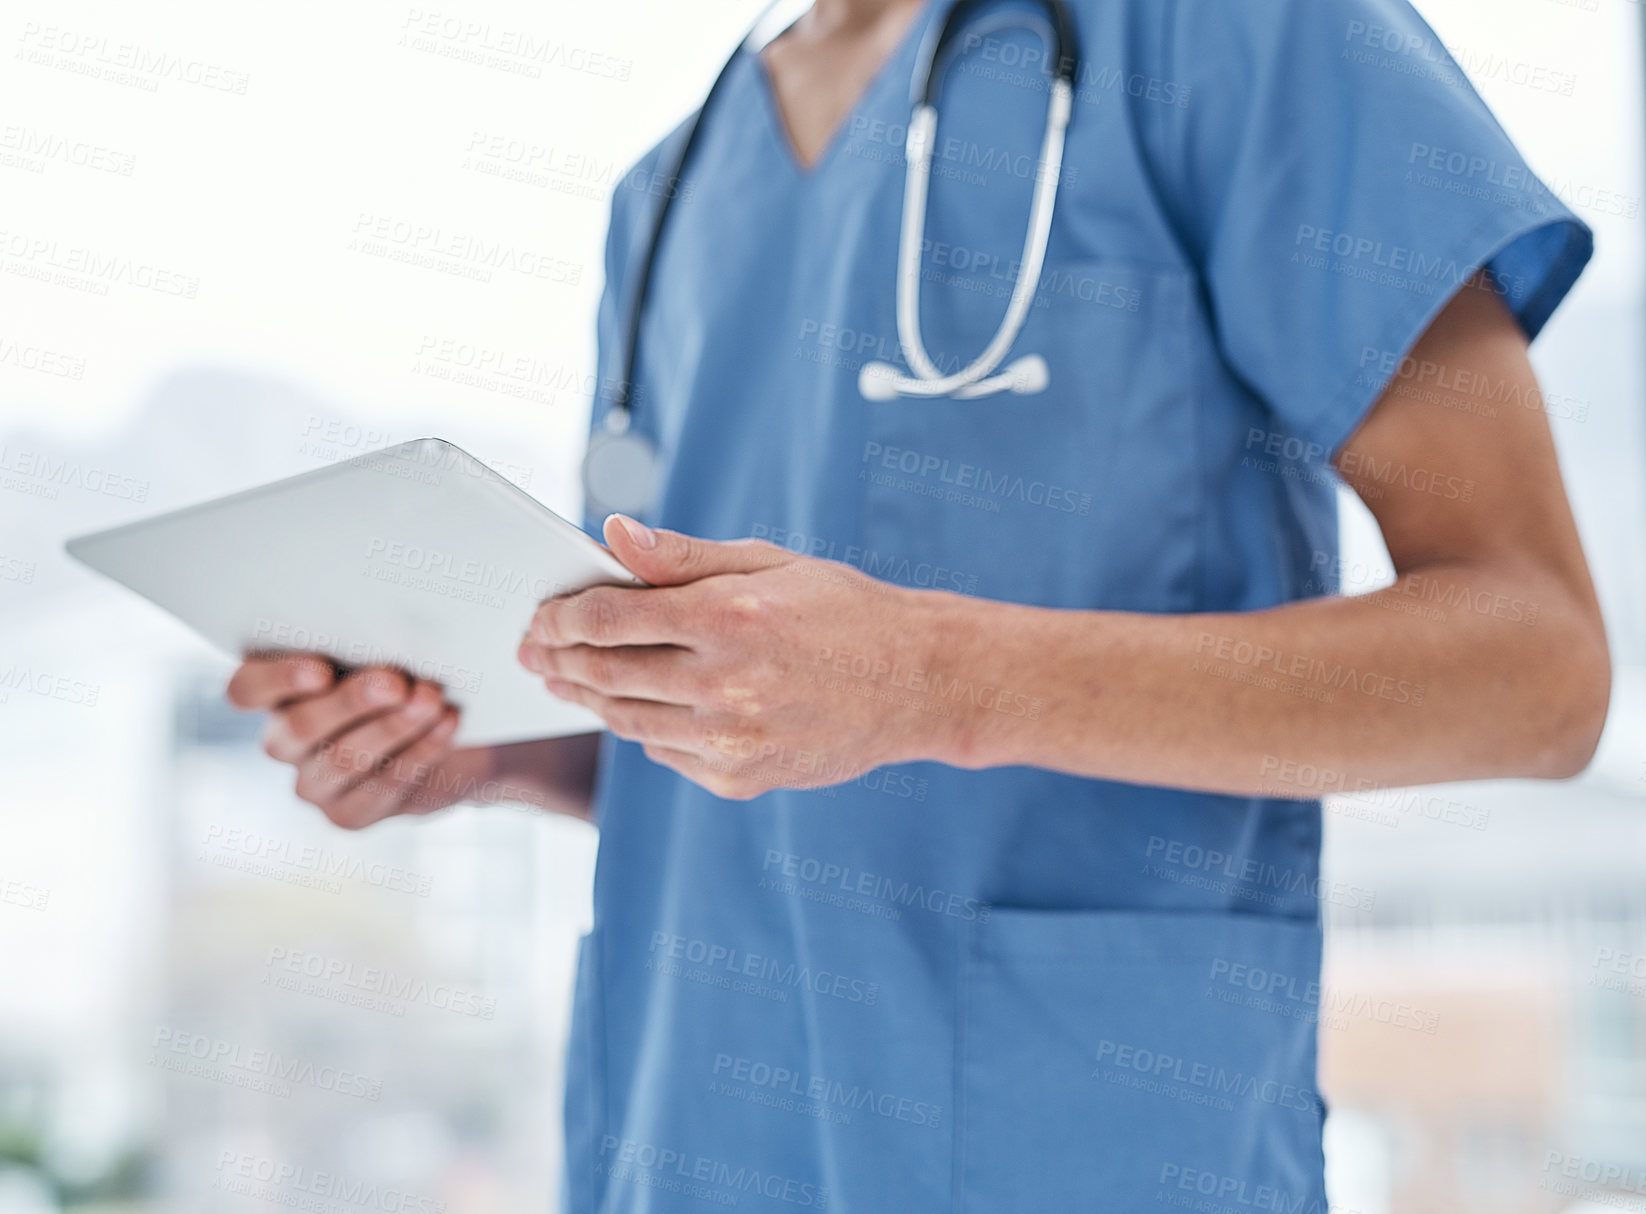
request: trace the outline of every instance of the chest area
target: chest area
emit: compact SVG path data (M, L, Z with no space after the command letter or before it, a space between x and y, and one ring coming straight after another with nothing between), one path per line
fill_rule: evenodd
M1154 208L1116 106L1077 110L1059 173L1052 220L1028 307L1000 362L1038 356L1049 372L1040 390L975 398L869 400L859 388L864 366L884 362L908 374L911 327L938 374L968 367L995 340L1026 262L1025 238L1042 160L1046 94L960 61L946 75L926 192L912 302L900 318L900 257L907 252L905 144L910 116L904 78L865 97L812 171L798 171L756 64L748 63L706 125L691 162L689 198L669 217L643 332L644 366L670 470L670 524L714 534L752 534L881 570L940 571L931 584L1048 605L1184 609L1193 602L1196 453L1194 380L1204 327L1192 276L1181 268Z

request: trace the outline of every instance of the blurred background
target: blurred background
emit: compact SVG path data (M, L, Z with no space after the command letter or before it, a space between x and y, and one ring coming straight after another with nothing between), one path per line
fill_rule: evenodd
M559 1170L560 1067L574 942L587 921L594 832L514 809L466 809L346 835L289 795L290 778L256 749L257 723L223 707L227 664L166 618L65 561L61 539L431 432L453 439L562 513L577 509L575 470L593 384L592 328L608 199L635 158L694 106L758 4L474 0L437 10L378 0L245 6L3 1L0 34L11 49L0 77L0 939L0 1211L257 1211L276 1205L475 1214L552 1208ZM1496 783L1386 792L1327 803L1327 875L1370 894L1331 905L1322 1047L1333 1209L1368 1214L1646 1210L1646 476L1642 6L1629 0L1424 0L1419 4L1546 182L1597 230L1598 257L1533 352L1609 623L1617 669L1612 721L1593 769L1570 784ZM417 230L503 241L553 267L539 278L428 255ZM1366 513L1345 509L1350 593L1393 580ZM472 56L461 23L540 52ZM365 967L383 970L403 997L363 997Z

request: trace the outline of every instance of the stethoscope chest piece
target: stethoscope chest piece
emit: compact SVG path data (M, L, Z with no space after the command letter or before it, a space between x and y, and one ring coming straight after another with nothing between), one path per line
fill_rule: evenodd
M643 515L654 505L660 474L660 461L656 446L650 439L627 425L627 411L614 409L604 424L592 434L582 467L583 481L591 509L598 514L618 512L633 516Z

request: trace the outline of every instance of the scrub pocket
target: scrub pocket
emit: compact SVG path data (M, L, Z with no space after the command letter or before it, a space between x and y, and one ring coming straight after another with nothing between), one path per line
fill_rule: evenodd
M860 461L865 549L881 557L903 556L944 572L939 588L961 587L977 596L1056 607L1181 612L1198 607L1197 526L1202 494L1195 420L1194 278L1185 272L1111 260L1062 261L1043 270L1040 290L1007 361L1035 353L1046 360L1050 381L1041 393L964 398L865 400L865 442ZM923 293L923 331L929 352L944 372L965 364L980 351L1004 310L1004 299L930 285Z
M1134 1211L1166 1204L1200 1208L1325 1210L1321 1137L1325 1106L1316 1092L1315 1042L1321 933L1312 923L1257 916L996 909L985 923L970 926L960 969L955 1208L968 1214L997 1214L1001 1210Z
M596 1174L600 1137L605 1131L605 1032L603 975L597 931L591 931L579 941L576 971L575 1000L566 1057L566 1090L564 1106L566 1152L562 1188L564 1214L590 1214L597 1209L598 1194L605 1185Z

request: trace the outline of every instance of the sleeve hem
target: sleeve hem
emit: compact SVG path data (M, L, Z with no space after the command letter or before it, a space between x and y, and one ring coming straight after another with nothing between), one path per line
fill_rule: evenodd
M1593 237L1588 227L1569 213L1542 216L1531 222L1517 222L1503 227L1501 214L1492 215L1459 244L1465 255L1456 258L1457 265L1467 266L1454 289L1434 297L1420 298L1415 307L1401 312L1379 335L1378 351L1399 350L1398 368L1441 312L1479 270L1490 266L1507 248L1531 234L1556 226L1567 228L1561 247L1543 266L1534 286L1511 309L1528 340L1534 339L1580 275L1593 253ZM1302 434L1333 456L1344 445L1382 397L1395 373L1369 375L1356 367L1341 390L1310 419Z

